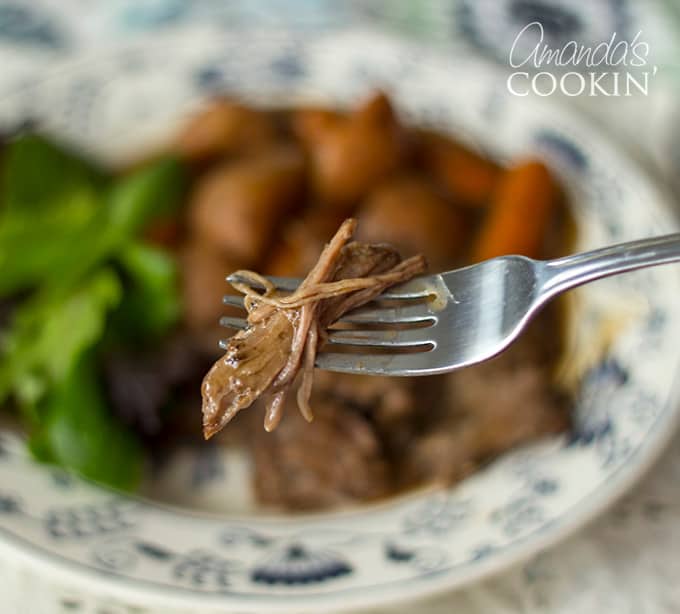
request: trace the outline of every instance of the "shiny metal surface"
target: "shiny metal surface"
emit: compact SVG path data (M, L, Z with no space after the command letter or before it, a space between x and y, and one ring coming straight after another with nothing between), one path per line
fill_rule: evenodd
M379 299L389 301L388 307L376 302L346 315L340 322L361 327L331 331L323 352L317 354L317 368L342 372L402 376L427 375L446 372L487 360L507 348L520 334L532 317L550 300L562 292L590 281L640 268L680 261L680 233L621 244L549 261L539 261L520 256L505 256L438 275L419 278L392 288ZM279 289L293 291L300 280L285 278L270 278ZM237 318L222 318L222 325L240 329L245 322ZM243 306L241 297L227 296L224 303Z

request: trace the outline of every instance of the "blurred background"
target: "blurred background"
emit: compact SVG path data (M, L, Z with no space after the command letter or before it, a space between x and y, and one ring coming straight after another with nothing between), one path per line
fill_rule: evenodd
M243 3L226 0L93 0L86 2L79 0L0 1L0 91L14 91L23 84L39 79L68 57L89 58L110 47L180 29L209 28L219 32L247 28L292 28L312 32L345 28L371 28L393 32L456 55L474 54L509 70L508 57L513 41L523 26L535 20L543 25L546 45L557 49L570 40L591 48L615 35L619 41L644 40L648 45L648 66L658 68L651 80L648 95L569 97L566 101L600 120L651 169L673 185L680 156L679 121L674 102L680 83L677 58L679 53L680 3L675 0L431 0L255 0Z

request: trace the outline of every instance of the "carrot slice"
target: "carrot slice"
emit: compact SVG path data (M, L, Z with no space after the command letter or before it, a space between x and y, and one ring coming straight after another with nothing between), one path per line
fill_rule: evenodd
M516 254L537 258L541 253L547 232L560 199L559 188L545 165L538 161L530 160L518 164L506 171L499 184L492 199L491 207L483 224L472 250L472 260L478 261L509 254Z

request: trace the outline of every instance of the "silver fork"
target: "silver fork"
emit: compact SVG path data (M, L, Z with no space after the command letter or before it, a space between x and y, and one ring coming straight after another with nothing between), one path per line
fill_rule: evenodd
M680 233L620 244L552 260L540 261L520 256L505 256L444 273L415 279L390 289L372 303L347 314L340 321L345 329L331 329L328 342L317 356L316 367L339 372L397 376L431 375L450 371L484 361L503 351L518 337L529 322L546 303L564 291L597 279L645 267L680 261ZM282 291L294 291L301 279L270 277L271 281ZM240 329L247 325L244 318L223 317L220 323L226 327ZM243 297L226 295L223 302L228 305L243 307ZM226 281L240 280L230 275Z

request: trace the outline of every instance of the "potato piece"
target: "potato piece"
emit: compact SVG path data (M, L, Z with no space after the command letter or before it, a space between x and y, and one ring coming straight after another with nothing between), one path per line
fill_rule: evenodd
M216 99L188 122L177 139L176 148L179 154L192 161L199 161L226 153L233 154L259 149L274 141L277 133L275 121L271 115L264 111L253 109L237 102L224 99Z
M420 252L425 255L433 271L448 266L460 252L465 230L465 221L460 211L440 197L436 191L426 180L414 175L404 175L387 182L375 190L358 214L358 239L368 242L386 242L395 246L405 258Z
M194 239L186 244L179 253L184 309L184 319L189 328L195 330L218 327L219 317L226 314L226 309L222 302L222 295L236 293L225 281L226 275L242 267L236 262L230 260L215 248L198 240Z
M446 189L452 199L461 205L473 207L483 207L487 205L501 175L501 168L491 160L485 158L449 138L427 133L422 136L421 149L422 160L425 168L442 187Z
M472 253L472 259L476 262L508 254L516 254L532 257L540 257L552 221L557 211L561 196L559 187L544 164L533 159L518 164L509 169L502 178L494 195L490 210L483 224Z
M320 202L332 208L347 213L377 184L401 165L406 151L404 134L384 94L378 94L347 118L338 118L321 114L306 117L306 124L300 131L311 158L312 180L315 192Z
M268 150L256 156L220 166L207 174L199 183L191 200L190 211L191 227L200 238L232 258L251 266L257 263L263 255L283 215L289 211L303 195L305 174L303 154L291 145Z

